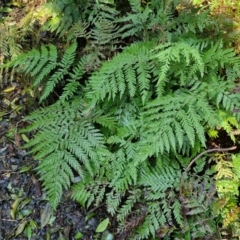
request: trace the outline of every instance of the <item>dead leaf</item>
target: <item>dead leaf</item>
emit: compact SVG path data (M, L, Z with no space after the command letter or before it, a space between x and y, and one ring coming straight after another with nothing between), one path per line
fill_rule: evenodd
M51 208L49 203L47 203L41 214L41 229L45 227L49 222L51 215Z
M14 219L15 219L17 211L18 211L18 207L20 203L23 199L24 198L17 198L13 203L11 206L10 214L13 220Z
M25 228L27 223L28 223L28 220L24 219L21 223L20 221L20 224L19 224L17 229L15 233L15 237L22 233Z
M36 196L39 197L41 195L40 184L36 179L37 178L32 177L32 181L35 186Z
M15 131L14 136L14 138L16 146L19 148L21 147L21 141L20 143L21 139L20 137Z
M5 93L8 93L13 91L14 89L15 91L16 86L11 86L13 87L9 87L2 91Z

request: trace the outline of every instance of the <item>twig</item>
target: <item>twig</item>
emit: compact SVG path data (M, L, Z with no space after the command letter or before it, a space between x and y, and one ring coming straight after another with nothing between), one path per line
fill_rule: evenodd
M235 150L238 147L234 146L233 147L225 148L215 148L207 150L203 152L198 155L193 159L191 161L183 173L181 178L180 185L180 191L179 189L180 196L182 196L183 188L183 184L185 175L189 170L193 164L194 164L197 159L198 159L203 155L207 153L216 152L223 152Z
M105 203L101 203L101 204L95 207L89 211L88 211L86 215L87 215L92 212L93 212L104 205L105 205Z

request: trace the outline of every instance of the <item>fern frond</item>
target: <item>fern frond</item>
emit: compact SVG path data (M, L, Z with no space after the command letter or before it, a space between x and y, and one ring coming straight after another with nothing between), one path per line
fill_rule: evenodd
M197 99L192 95L187 95L183 94L183 95L163 97L160 99L155 100L149 103L145 108L146 109L143 113L144 122L142 123L144 127L143 132L145 139L143 143L146 146L141 150L150 156L157 153L163 153L165 150L169 152L171 150L176 151L176 149L181 150L181 149L186 138L193 147L196 143L196 139L198 139L204 147L205 143L205 132L202 124L205 122L210 122L213 115L213 113L210 107L205 108L205 99ZM214 118L212 124L216 126L217 113L214 121Z
M44 46L41 46L41 52L37 51L39 50L34 49L24 54L22 54L16 59L9 63L9 64L15 68L20 67L21 70L26 73L30 73L33 77L37 75L41 69L42 68L48 63L48 69L50 68L51 70L55 68L57 64L56 62L57 60L57 56L56 47L52 45L49 45L48 48ZM47 71L47 69L42 73L43 75L42 77L46 76L50 71Z
M69 73L69 69L72 65L75 58L75 54L77 46L76 42L75 42L67 49L62 58L60 63L57 65L58 67L54 74L49 78L46 84L43 92L40 99L40 102L47 98L61 80L63 80L64 76Z
M143 95L143 102L146 97L146 91L150 90L149 89L150 81L155 78L149 74L152 70L153 67L151 63L148 63L149 59L150 50L155 43L141 43L139 44L134 44L126 49L120 54L119 54L110 61L104 63L102 67L90 78L89 85L89 93L88 98L96 100L94 101L99 101L107 97L114 100L117 94L123 97L123 94L127 94L133 96L137 95L137 86L140 86L139 93Z
M185 83L185 80L194 77L198 71L200 76L204 76L204 62L200 53L196 48L187 44L183 42L177 42L175 43L166 43L159 46L154 49L154 53L151 59L157 59L161 66L158 79L157 86L157 93L159 97L163 95L164 91L165 84L168 79L168 73L170 72L170 68L174 69L174 64L180 62L185 61L185 66L181 63L181 70L182 72L186 71L185 68L188 68L189 65L193 63L195 67L194 70L188 71L187 77L183 76L180 78L181 84ZM189 75L189 73L192 74L194 75Z
M167 220L164 215L159 204L160 203L154 202L149 204L147 211L148 209L148 214L145 218L145 220L141 226L142 227L137 228L135 236L138 239L145 239L151 236L155 237L156 233L156 231L161 227L159 226L163 226L166 224Z
M130 1L130 2L132 13L126 16L122 17L117 20L117 23L124 23L122 27L119 30L123 39L124 38L131 36L137 35L144 29L146 24L149 19L149 17L151 14L151 10L147 7L143 9L141 6L141 3L137 1Z
M176 199L173 204L172 206L173 210L173 214L176 221L179 225L179 226L183 226L184 224L182 213L182 206L178 199Z
M123 192L118 192L114 193L114 191L111 191L111 192L107 194L107 198L106 203L107 201L107 208L108 212L112 214L113 216L116 213L119 206L121 202L121 199L124 194Z
M45 78L45 77L49 76L50 73L57 67L57 63L58 57L57 48L53 45L49 45L49 51L46 60L42 60L42 62L45 62L47 59L47 64L41 64L43 63L39 62L39 66L43 66L42 67L41 69L38 69L38 65L34 67L36 67L37 71L33 71L34 75L31 76L35 77L36 75L36 79L34 79L33 84L33 86L37 86L40 85Z
M41 84L46 81L40 100L41 102L48 97L54 90L57 85L62 81L63 81L64 77L70 73L69 83L65 86L63 94L61 98L62 101L66 100L73 96L77 89L81 86L79 82L85 71L82 65L86 62L84 60L80 60L76 67L70 72L70 69L74 63L77 46L75 41L69 48L67 48L60 62L58 62L58 55L56 47L52 45L47 46L41 46L41 51L34 49L27 53L21 55L15 60L10 63L15 68L20 67L25 74L30 74L33 78L33 86L37 86ZM53 71L55 72L50 77L50 73Z
M198 214L206 212L207 209L206 208L205 209L203 205L194 199L190 199L192 200L186 200L185 203L187 208L189 209L186 214L189 215L198 215Z
M27 119L33 121L33 126L30 125L28 129L36 129L40 130L35 137L26 147L30 147L32 153L35 153L35 158L40 161L37 169L40 175L50 200L53 209L56 208L62 194L63 188L69 188L74 176L73 171L77 172L84 180L85 172L93 177L100 167L100 163L98 160L104 151L98 151L98 149L104 148L103 143L103 136L93 125L85 120L82 116L78 106L72 104L70 108L69 104L63 105L58 104L56 105L40 111L45 114L39 115L39 112L29 116ZM52 178L53 174L60 177ZM40 149L39 146L43 146Z
M48 19L45 23L43 27L44 30L48 30L49 31L54 32L60 36L58 37L62 37L69 29L72 25L78 21L81 16L81 12L79 11L79 7L75 1L71 0L65 0L60 2L55 0L52 1L44 4L42 8L41 9L42 14L46 14L48 15Z
M158 171L147 172L143 172L141 175L140 184L144 186L149 187L152 191L160 194L165 192L168 189L174 188L178 188L179 183L180 179L180 172L172 168L167 168L162 170L158 169Z
M233 166L233 170L236 175L239 180L240 178L240 163L239 158L240 160L240 155L233 155L232 158Z
M139 189L135 189L134 191L130 191L129 193L130 195L118 211L117 216L118 221L122 222L123 221L124 221L131 212L134 206L134 205L139 199L141 195L141 190Z

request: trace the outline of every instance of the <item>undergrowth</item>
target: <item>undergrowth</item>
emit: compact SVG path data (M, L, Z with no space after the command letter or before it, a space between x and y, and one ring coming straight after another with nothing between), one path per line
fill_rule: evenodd
M6 65L29 77L34 87L42 89L39 100L46 105L25 118L29 125L24 132L38 131L26 146L39 162L37 170L53 210L57 209L64 189L71 189L73 199L86 208L105 202L107 211L117 219L119 239L151 239L155 238L170 239L195 239L205 237L218 240L222 229L230 228L234 237L239 231L239 221L238 192L240 173L238 163L239 155L233 155L229 153L213 155L211 164L208 156L202 156L184 178L184 185L180 186L183 173L192 159L207 148L207 135L217 138L219 129L227 132L235 144L239 121L240 95L236 90L240 73L240 60L224 35L220 24L207 10L189 5L179 5L179 0L147 1L144 5L137 0L127 1L127 13L120 10L118 0L116 5L111 1L66 1L50 1L43 7L48 9L48 19L43 24L42 29L51 33L61 40L61 45L47 44L19 55ZM47 100L54 95L55 102L46 107ZM214 170L208 166L215 166ZM221 229L219 223L224 224Z

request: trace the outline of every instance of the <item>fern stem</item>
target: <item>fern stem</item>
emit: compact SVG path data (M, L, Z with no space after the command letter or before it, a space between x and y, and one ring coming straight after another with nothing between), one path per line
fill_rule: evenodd
M179 190L180 191L179 194L180 192L180 197L182 196L183 188L184 178L187 173L191 167L195 162L198 159L203 155L207 153L214 152L223 152L235 150L237 147L235 146L231 146L233 147L225 148L217 148L209 149L199 154L193 159L191 161L183 173L181 178Z

